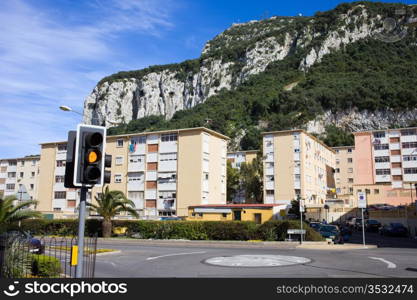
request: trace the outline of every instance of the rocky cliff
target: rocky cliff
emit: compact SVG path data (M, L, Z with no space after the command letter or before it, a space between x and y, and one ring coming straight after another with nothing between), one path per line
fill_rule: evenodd
M319 13L314 17L273 17L269 19L239 24L235 24L206 44L199 59L188 61L180 64L152 67L143 70L118 73L102 79L85 101L84 110L84 122L112 126L108 121L126 122L146 116L155 115L163 115L169 120L176 111L190 108L207 100L210 96L218 94L222 89L231 90L242 84L252 75L264 72L270 63L282 60L299 50L304 50L304 55L299 64L299 69L307 71L315 64L321 61L324 56L359 40L374 36L384 30L384 11L364 4L340 6L331 13L321 17Z

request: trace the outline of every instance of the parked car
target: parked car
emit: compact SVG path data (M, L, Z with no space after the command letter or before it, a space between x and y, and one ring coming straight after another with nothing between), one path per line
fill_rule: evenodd
M378 232L379 228L381 227L381 223L379 221L371 219L367 220L366 219L365 226L366 231L374 232Z
M341 236L343 239L343 241L349 241L350 238L352 234L352 231L350 227L348 226L342 226L340 229Z
M321 223L317 222L311 222L310 221L309 226L315 230L315 231L319 231L319 230Z
M399 223L389 223L391 224L386 224L380 228L379 232L381 235L394 236L408 236L408 230L403 224Z
M18 240L23 244L27 245L29 249L29 252L37 254L43 254L45 249L45 247L43 243L38 239L34 237L28 232L13 231L9 231L8 233L7 231L7 237L10 238Z
M355 222L354 227L356 230L362 229L362 219L360 218L355 218Z
M340 242L341 238L341 234L339 229L338 226L334 225L330 225L322 224L319 228L319 233L325 238L329 238L333 240L335 242Z

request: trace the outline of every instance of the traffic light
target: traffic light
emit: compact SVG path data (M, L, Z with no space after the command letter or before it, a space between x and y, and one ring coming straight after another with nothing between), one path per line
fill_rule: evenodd
M106 135L106 127L80 124L77 127L76 141L75 146L74 170L73 185L76 186L85 186L89 187L94 186L100 186L109 181L110 177L110 172L105 170L105 167L111 167L111 156L105 155Z

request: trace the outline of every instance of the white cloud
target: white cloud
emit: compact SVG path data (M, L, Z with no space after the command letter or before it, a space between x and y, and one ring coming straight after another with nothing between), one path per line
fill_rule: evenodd
M173 7L170 2L161 3L157 0L123 0L87 1L83 4L87 9L80 9L75 12L71 11L71 17L59 7L50 7L34 6L36 1L27 2L16 0L1 2L0 14L0 158L20 156L39 152L38 143L59 139L65 139L67 131L74 128L80 118L75 114L60 112L57 107L63 104L70 105L75 109L82 110L83 101L99 79L123 66L127 66L129 62L122 59L118 52L124 47L120 43L120 36L127 33L160 36L162 32L173 27L170 17ZM51 1L55 6L60 2Z

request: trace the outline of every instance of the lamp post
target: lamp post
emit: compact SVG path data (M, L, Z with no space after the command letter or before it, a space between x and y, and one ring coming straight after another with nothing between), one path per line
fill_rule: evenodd
M82 113L73 109L70 106L62 105L58 107L60 108L59 109L63 110L61 111L71 112L75 113L79 115L84 116ZM109 120L105 119L106 122L116 126L124 124L121 122L117 122L113 120ZM97 121L97 118L93 118L93 120L96 119Z

